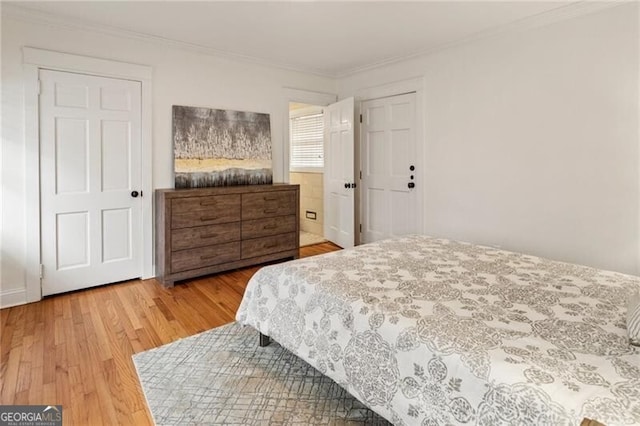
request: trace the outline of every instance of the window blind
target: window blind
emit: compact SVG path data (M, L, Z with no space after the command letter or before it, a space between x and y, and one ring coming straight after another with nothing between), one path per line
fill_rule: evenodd
M323 137L323 113L309 115L291 118L291 122L290 126L291 132L291 151L290 166L292 169L301 168L324 168Z

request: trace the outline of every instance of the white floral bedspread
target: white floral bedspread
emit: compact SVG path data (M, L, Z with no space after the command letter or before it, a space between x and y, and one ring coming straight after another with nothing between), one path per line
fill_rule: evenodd
M468 424L493 425L579 425L584 416L611 425L640 424L640 349L628 345L625 322L627 294L640 287L640 278L480 246L422 236L408 236L262 268L250 280L236 320L257 328L337 382L364 403L394 424L423 425Z

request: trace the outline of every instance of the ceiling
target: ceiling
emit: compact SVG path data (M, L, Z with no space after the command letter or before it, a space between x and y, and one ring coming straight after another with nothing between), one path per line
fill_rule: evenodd
M432 50L506 25L568 5L571 1L444 1L404 2L400 1L368 2L290 1L286 2L126 1L95 2L91 1L33 2L11 3L17 6L103 30L123 30L134 36L145 36L177 42L217 54L245 58L282 67L331 76L341 76L360 70Z

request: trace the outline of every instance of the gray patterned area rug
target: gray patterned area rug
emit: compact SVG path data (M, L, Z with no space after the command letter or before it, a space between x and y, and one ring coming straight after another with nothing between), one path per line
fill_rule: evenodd
M252 328L232 323L132 356L153 418L158 425L211 424L240 425L286 424L293 425L390 424L368 409L337 384L273 341L268 347L258 347L258 333Z

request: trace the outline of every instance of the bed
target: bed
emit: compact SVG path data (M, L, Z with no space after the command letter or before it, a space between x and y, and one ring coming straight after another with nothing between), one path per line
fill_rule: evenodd
M626 333L626 300L629 294L640 289L640 278L456 241L412 235L261 268L250 280L236 319L268 336L328 376L377 413L396 425L434 425L457 424L499 425L578 425L586 417L610 425L640 424L640 348L629 345Z

